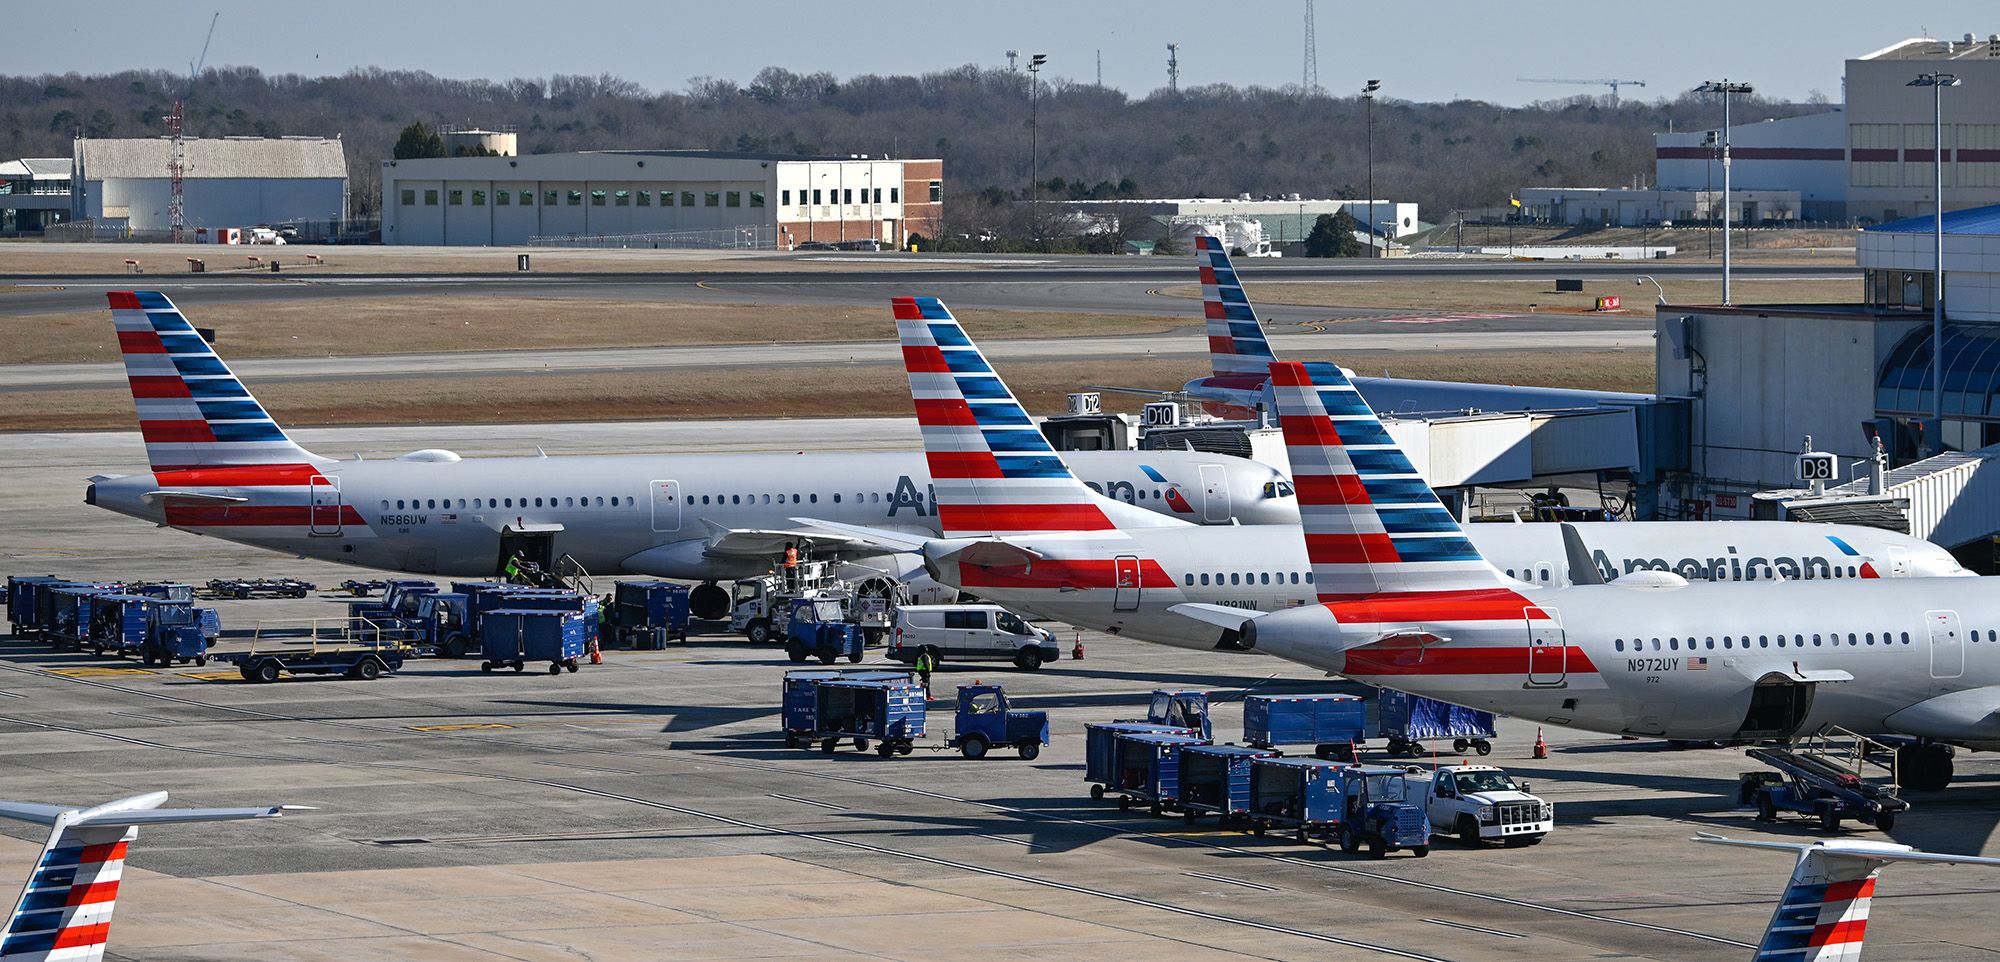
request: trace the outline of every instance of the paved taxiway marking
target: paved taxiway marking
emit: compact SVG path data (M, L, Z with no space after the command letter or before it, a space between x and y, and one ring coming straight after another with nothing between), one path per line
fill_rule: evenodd
M1185 876L1210 881L1234 885L1263 892L1279 892L1278 888L1245 880L1222 876L1190 871L1181 873Z
M120 677L134 675L152 675L152 670L140 668L96 667L76 667L46 669L47 673L73 678Z
M1419 920L1425 923L1471 931L1508 939L1526 939L1525 935L1448 920L1433 918L1426 918Z
M766 793L767 797L799 803L831 810L847 810L846 806L779 793Z
M26 694L22 693L7 691L0 691L0 697L14 698L19 699L24 699L28 697Z
M200 681L212 681L234 679L241 679L242 675L237 671L226 671L219 671L174 672L177 676Z
M441 732L453 732L479 730L499 730L514 729L514 725L499 723L459 723L453 724L418 726L405 726L411 731L430 733Z
M1155 839L1242 856L1250 856L1289 865L1367 879L1582 920L1588 920L1748 949L1756 945L1706 933L1593 913L1509 897L1218 843L1205 838L1181 837L978 800L847 775L703 755L702 763L833 781L964 804L1027 819L1079 826L1111 835ZM399 734L403 729L291 715L213 703L95 680L71 678L74 683L207 709L269 719ZM514 743L531 750L658 758L660 753L573 746L557 748L530 742ZM161 745L165 749L234 757L256 757L239 753ZM43 673L39 671L0 663L0 669L30 675ZM0 716L4 720L47 729L53 726ZM82 734L132 741L124 736L78 730ZM432 732L430 736L445 738L476 737L456 733ZM514 776L445 772L503 779L522 780ZM505 742L504 738L480 739L488 743Z
M392 762L349 762L182 746L111 733L1 716L0 720L45 730L105 739L142 747L212 756L290 763L398 770L488 779L526 784L632 804L755 832L798 839L959 870L973 874L1083 895L1176 915L1425 962L1454 962L1448 959L1389 946L1252 920L971 863L883 846L848 838L764 824L636 796L631 796L553 780L492 772L470 771ZM420 840L391 840L391 844L421 844Z
M1022 847L1033 848L1034 844L1032 840L1014 838L1003 836L981 833L972 833L977 837L1017 845Z

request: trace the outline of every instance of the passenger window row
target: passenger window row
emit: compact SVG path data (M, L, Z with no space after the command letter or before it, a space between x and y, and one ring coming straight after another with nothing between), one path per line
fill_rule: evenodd
M1758 635L1753 643L1751 636L1722 635L1719 647L1724 650L1760 648L1793 648L1837 646L1845 645L1851 647L1874 646L1878 644L1877 633L1831 632L1826 634ZM1614 650L1636 652L1651 651L1678 651L1717 650L1719 640L1712 635L1698 639L1693 637L1682 639L1678 637L1640 639L1614 639ZM1895 644L1909 645L1912 639L1909 632L1881 632L1879 642L1884 647ZM1987 631L1987 640L1992 641L1996 636L1995 632ZM1979 631L1972 631L1971 640L1978 641Z
M1258 585L1313 584L1313 576L1310 572L1293 572L1247 572L1213 573L1211 582L1211 573L1184 573L1184 584L1188 586L1201 585Z
M630 507L636 505L636 499L616 496L551 497L490 498L478 497L469 499L459 498L420 499L416 498L393 500L393 510L453 509L455 503L456 509L505 508L549 507L578 508L601 507ZM380 503L381 510L391 510L392 500L382 499Z

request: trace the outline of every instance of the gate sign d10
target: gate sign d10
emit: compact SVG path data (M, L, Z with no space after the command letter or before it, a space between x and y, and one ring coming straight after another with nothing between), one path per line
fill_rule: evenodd
M1837 458L1833 454L1821 452L1809 452L1798 455L1798 480L1809 482L1816 481L1830 481L1835 479L1837 467Z
M1171 427L1178 426L1180 422L1180 405L1170 402L1156 402L1144 405L1142 411L1144 424L1150 427Z

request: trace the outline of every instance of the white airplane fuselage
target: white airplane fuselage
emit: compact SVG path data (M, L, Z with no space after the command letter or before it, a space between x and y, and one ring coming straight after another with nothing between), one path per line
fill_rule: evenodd
M323 461L312 465L219 467L94 479L86 498L92 504L153 522L288 554L386 570L471 576L491 574L503 564L502 545L523 537L546 537L549 556L571 555L589 571L701 580L743 577L769 570L770 556L716 555L708 550L719 529L805 530L790 519L802 516L935 535L938 523L924 456L919 452L858 453L577 456L424 460ZM1193 521L1255 525L1297 521L1295 500L1266 493L1279 472L1250 460L1188 452L1075 452L1078 473L1109 497ZM159 492L184 492L201 498L164 498Z
M1267 613L1312 603L1316 595L1300 530L1291 524L1258 527L1191 527L1136 528L1109 537L1080 533L1008 536L1007 541L1045 556L1027 570L967 567L932 573L938 579L1025 614L1163 644L1208 650L1222 641L1223 630L1170 612L1172 606L1192 601ZM1898 533L1851 526L1782 522L1601 522L1573 524L1607 580L1640 571L1668 571L1693 581L1864 581L1968 574L1944 549ZM1560 524L1473 524L1464 528L1469 541L1497 568L1524 583L1547 588L1568 583ZM938 541L937 557L958 541Z

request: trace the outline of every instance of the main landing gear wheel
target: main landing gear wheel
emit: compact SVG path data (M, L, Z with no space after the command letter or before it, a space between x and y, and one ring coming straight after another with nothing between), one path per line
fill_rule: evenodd
M1951 747L1935 744L1917 744L1897 749L1897 774L1902 785L1915 791L1929 792L1942 790L1950 784L1953 776L1953 753Z

